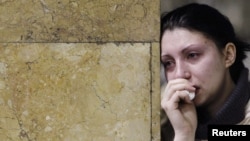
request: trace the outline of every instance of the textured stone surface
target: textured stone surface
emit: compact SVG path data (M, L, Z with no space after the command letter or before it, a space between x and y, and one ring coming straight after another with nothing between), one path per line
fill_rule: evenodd
M159 140L159 81L158 50L159 52L158 44L143 44L139 43L133 44L117 44L109 43L105 44L59 43L30 43L14 44L2 43L0 46L0 139L5 141L10 140L16 140L39 141L43 140L60 141L132 141Z
M160 53L159 43L152 43L151 53L152 59L151 64L152 82L151 81L152 91L152 112L152 141L160 141L160 120L161 122L160 115L160 108L161 110L160 103L161 99L160 98L161 89L160 84L160 79L161 75L160 70L160 66L159 51Z
M0 0L0 109L0 140L9 141L114 141L160 141L160 107L159 44L160 0L153 1L148 0L47 0Z
M159 41L159 11L160 13L159 4L159 0L112 0L0 0L0 42L89 42L122 41Z

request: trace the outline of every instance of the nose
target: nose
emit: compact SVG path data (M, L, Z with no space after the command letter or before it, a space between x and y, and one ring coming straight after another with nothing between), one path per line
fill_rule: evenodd
M184 63L180 61L178 61L177 63L176 61L175 76L176 80L177 78L190 79L191 75L190 71L187 65Z

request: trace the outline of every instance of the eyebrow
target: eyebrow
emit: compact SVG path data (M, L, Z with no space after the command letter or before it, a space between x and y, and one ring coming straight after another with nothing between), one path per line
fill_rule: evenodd
M180 51L181 53L182 54L188 51L188 50L197 49L201 50L201 48L199 47L205 48L205 45L203 44L193 44L186 46ZM167 53L165 54L161 54L161 57L167 56L166 57L172 56L171 55Z
M191 45L184 47L185 48L181 50L182 53L188 51L186 50L195 49L199 49L199 51L202 47L203 49L205 45L203 44L191 44Z

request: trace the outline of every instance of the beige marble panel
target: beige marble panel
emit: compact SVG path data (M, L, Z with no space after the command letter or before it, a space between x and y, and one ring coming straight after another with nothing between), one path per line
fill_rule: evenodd
M125 43L121 44L105 43L107 44L59 43L35 43L31 44L27 43L18 44L12 43L2 43L0 46L0 140L47 141L146 141L159 139L159 85L158 64L158 44L140 43L132 44Z
M160 11L159 6L160 0L91 0L2 0L0 3L0 42L95 42L118 41L159 41L159 15Z
M160 108L161 110L160 104L161 100L160 93L160 72L160 44L158 43L152 43L152 47L151 50L152 54L151 68L152 80L151 84L152 88L152 125L152 141L160 141Z

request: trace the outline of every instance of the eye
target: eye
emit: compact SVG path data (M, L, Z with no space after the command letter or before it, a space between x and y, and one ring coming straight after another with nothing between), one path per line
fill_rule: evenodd
M175 63L174 61L170 60L166 61L164 61L162 62L166 71L169 70L174 67Z
M192 53L188 53L187 58L190 59L195 59L199 57L199 53L191 52Z

